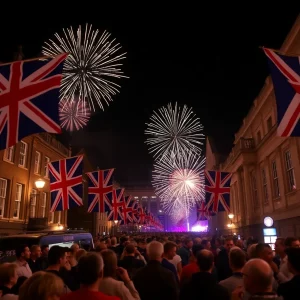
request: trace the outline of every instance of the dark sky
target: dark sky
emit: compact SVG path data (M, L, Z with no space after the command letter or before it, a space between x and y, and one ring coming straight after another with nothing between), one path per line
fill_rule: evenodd
M269 11L260 7L229 7L207 8L196 6L183 7L183 1L180 7L143 6L119 7L116 2L114 7L107 8L96 2L99 7L90 4L79 8L74 3L72 8L59 10L53 5L45 3L45 7L35 8L38 12L34 12L20 8L15 18L11 18L11 22L1 21L1 38L0 61L9 61L18 44L22 44L26 58L38 56L44 41L52 37L55 32L61 32L63 28L91 23L96 28L110 31L127 53L124 70L129 79L121 79L121 92L108 107L94 115L89 124L84 130L67 137L74 149L85 148L92 162L102 168L117 167L115 178L122 184L132 184L140 182L150 182L153 161L147 150L144 133L145 125L153 110L172 102L191 105L205 127L205 135L212 135L220 152L229 152L232 145L234 134L238 129L262 86L268 73L267 62L259 46L279 48L294 22L299 10L287 5L287 9Z

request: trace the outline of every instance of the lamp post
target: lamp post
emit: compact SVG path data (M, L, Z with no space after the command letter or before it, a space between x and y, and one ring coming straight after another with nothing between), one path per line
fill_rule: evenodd
M230 224L228 224L228 227L231 228L231 234L233 234L233 222L234 214L230 213L228 216L228 217L230 220Z
M43 189L45 185L45 181L44 180L40 178L41 179L36 180L35 182L35 186L38 190L42 190Z

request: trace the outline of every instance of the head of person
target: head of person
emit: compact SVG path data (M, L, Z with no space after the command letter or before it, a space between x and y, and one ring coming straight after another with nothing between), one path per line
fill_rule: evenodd
M16 256L18 260L28 260L30 257L31 253L29 247L26 245L23 244L16 247Z
M77 267L78 265L78 277L79 281L83 286L87 286L98 285L103 277L103 273L104 263L101 254L94 252L90 252L80 258Z
M254 259L250 259L245 265L243 269L243 277L244 287L246 291L252 295L257 293L270 292L272 291L273 272L269 264L265 260L258 258Z
M175 256L176 255L177 245L173 242L166 242L164 245L164 255L168 260L172 260Z
M231 268L233 272L238 272L242 270L246 262L246 255L244 251L238 247L233 247L229 252L229 260L230 268Z
M148 259L151 260L155 260L160 261L162 260L162 256L164 252L164 248L163 244L157 241L151 241L147 246L147 251Z
M19 300L59 300L64 291L64 284L61 278L49 272L44 272L40 271L35 273L28 279L23 283L19 290Z
M269 244L263 243L258 243L256 247L256 252L257 258L263 259L264 260L268 263L270 264L273 260L273 251Z
M31 255L32 258L35 259L39 258L41 255L41 247L38 245L32 245L30 249Z
M111 250L103 250L101 253L104 265L103 272L103 277L109 277L116 278L117 262L117 257L115 252Z
M300 242L298 238L292 237L287 237L285 240L285 244L286 248L299 248L300 246Z
M54 245L56 246L52 246L48 254L48 260L49 266L53 266L57 265L59 267L64 267L67 263L67 253L65 248L63 247L58 246Z
M291 273L295 275L298 274L300 274L300 248L288 248L286 251L288 258L288 268Z
M183 245L184 243L184 247L188 248L186 249L191 249L193 245L193 240L191 238L187 238L185 239Z
M197 256L198 252L204 249L202 245L200 244L194 244L192 248L192 254L195 259L197 258Z
M285 256L285 250L286 248L285 243L285 239L280 237L276 239L275 246L275 253L280 256Z
M232 237L228 237L225 239L224 246L224 247L229 254L230 249L233 247L234 247L234 242Z
M11 263L5 263L0 265L0 285L2 286L6 286L10 288L14 286L17 282L18 281L17 268L18 267L17 264Z
M207 272L211 273L212 270L214 266L214 257L212 252L206 249L203 249L197 253L197 264L199 268L200 272Z
M202 245L204 249L210 250L211 248L211 242L209 240L205 239L203 239L201 243L201 245Z
M124 250L124 255L127 256L135 256L136 248L134 244L131 243L127 245Z

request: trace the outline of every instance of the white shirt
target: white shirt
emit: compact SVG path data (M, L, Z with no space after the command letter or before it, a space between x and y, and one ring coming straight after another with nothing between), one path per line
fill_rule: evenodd
M179 262L180 263L182 260L180 256L176 254L171 261L170 259L169 262L173 264L175 267L178 272L177 266Z
M287 255L281 260L280 265L279 271L277 276L280 283L283 283L288 281L292 279L293 278L293 274L288 270L287 259L288 258Z
M18 267L17 268L16 272L17 272L18 277L25 276L23 277L30 278L32 276L32 272L27 262L21 262L18 260L14 263L16 263Z

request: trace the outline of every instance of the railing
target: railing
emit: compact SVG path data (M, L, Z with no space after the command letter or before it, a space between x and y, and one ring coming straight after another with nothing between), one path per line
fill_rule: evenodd
M44 133L40 133L39 136L50 145L57 150L63 154L67 156L69 156L69 149L66 147L61 143L54 137L50 134L46 132L42 132Z
M240 154L240 153L249 151L249 152L255 149L255 142L253 138L241 138L239 141L233 148L226 160L221 164L221 168L223 168L225 167Z

